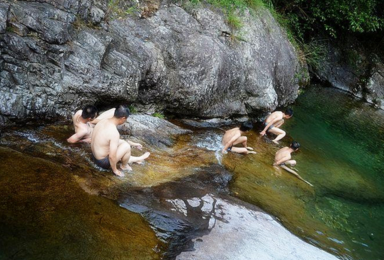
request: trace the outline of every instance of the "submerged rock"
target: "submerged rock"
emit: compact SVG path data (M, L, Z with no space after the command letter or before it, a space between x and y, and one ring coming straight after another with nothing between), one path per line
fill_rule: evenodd
M0 184L2 188L0 199L0 258L33 259L109 259L113 258L126 259L162 259L161 251L166 249L148 225L141 216L118 207L114 202L99 196L93 196L83 191L76 182L72 172L61 166L48 161L23 154L8 148L0 147L0 155L3 164L0 170Z
M243 28L238 31L231 30L222 15L209 9L197 8L190 13L178 5L150 1L141 5L144 19L124 14L113 17L110 4L99 1L6 1L0 4L0 121L2 125L33 118L45 119L68 115L88 102L108 106L122 102L134 103L138 109L147 110L149 106L159 111L163 110L177 114L209 118L216 117L240 116L269 111L294 101L297 96L299 81L297 75L307 70L300 65L293 46L289 42L284 32L269 12L262 8L251 14L247 11L241 15ZM127 10L130 6L118 6L122 10Z

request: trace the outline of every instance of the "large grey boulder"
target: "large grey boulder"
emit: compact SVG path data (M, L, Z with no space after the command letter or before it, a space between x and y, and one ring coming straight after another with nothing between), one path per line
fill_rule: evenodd
M365 97L368 102L376 104L378 107L384 110L384 64L380 63L377 63L375 67L372 74L369 79L365 87L366 87L366 93Z
M257 115L291 103L297 96L299 85L297 75L303 71L295 52L284 32L267 10L261 9L253 14L246 12L242 16L243 28L233 32L227 25L223 16L209 9L197 8L189 13L181 7L173 4L163 4L145 20L134 16L126 16L113 19L107 1L78 1L64 0L28 2L6 0L0 7L0 125L32 118L47 119L67 115L89 102L109 107L116 103L132 103L140 110L154 109L166 111L184 116L193 116L206 118ZM9 28L3 29L7 23Z
M176 140L179 135L189 134L193 131L185 129L179 127L163 119L152 116L146 115L132 115L128 118L127 122L120 126L118 128L123 135L130 135L147 143L153 146L160 148L164 148L172 146Z
M384 64L376 59L369 58L366 54L367 51L360 47L350 46L350 49L346 50L340 44L334 43L329 43L327 46L327 57L315 72L319 79L330 84L331 86L342 90L348 92L357 97L362 98L368 102L374 104L379 108L384 109Z

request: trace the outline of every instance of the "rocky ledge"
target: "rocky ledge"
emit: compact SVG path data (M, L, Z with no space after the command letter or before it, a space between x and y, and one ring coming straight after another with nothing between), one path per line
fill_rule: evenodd
M111 1L44 0L36 1L18 1L4 0L0 6L0 126L30 119L55 119L60 116L68 117L70 113L88 103L107 107L120 102L132 104L140 111L165 111L180 115L204 118L256 115L293 102L297 96L301 75L308 72L299 62L295 50L288 40L285 33L267 10L262 8L253 12L246 11L241 15L242 29L235 30L228 26L222 14L207 8L199 7L190 8L166 2L158 2L155 8L144 7L129 14L115 14L119 10L131 10L124 1L113 1L117 6L111 6Z

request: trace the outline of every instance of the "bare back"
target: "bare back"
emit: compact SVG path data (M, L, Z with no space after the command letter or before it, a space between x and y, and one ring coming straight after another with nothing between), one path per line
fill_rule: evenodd
M292 158L291 157L290 148L289 147L285 147L281 149L276 152L275 157L275 163L279 161L284 158L284 159L288 160Z
M284 117L284 113L280 111L276 111L274 112L270 115L268 117L265 122L267 124L269 124L271 122L275 122L283 119Z
M226 131L222 139L222 145L224 146L229 142L230 142L233 137L236 136L240 137L241 135L241 133L239 127L237 127Z
M111 122L110 123L110 119L104 119L99 122L98 122L93 131L92 136L91 146L92 152L95 158L99 160L104 158L108 156L110 152L110 145L111 141L117 141L117 143L120 138L120 135L116 127L116 125Z

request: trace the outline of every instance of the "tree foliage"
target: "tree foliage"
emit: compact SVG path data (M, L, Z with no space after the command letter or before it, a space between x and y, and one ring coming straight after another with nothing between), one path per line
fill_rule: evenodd
M308 37L323 31L336 38L341 31L349 31L355 33L365 33L382 31L384 27L384 0L270 0L276 11L284 15L289 22L297 37L303 40Z

